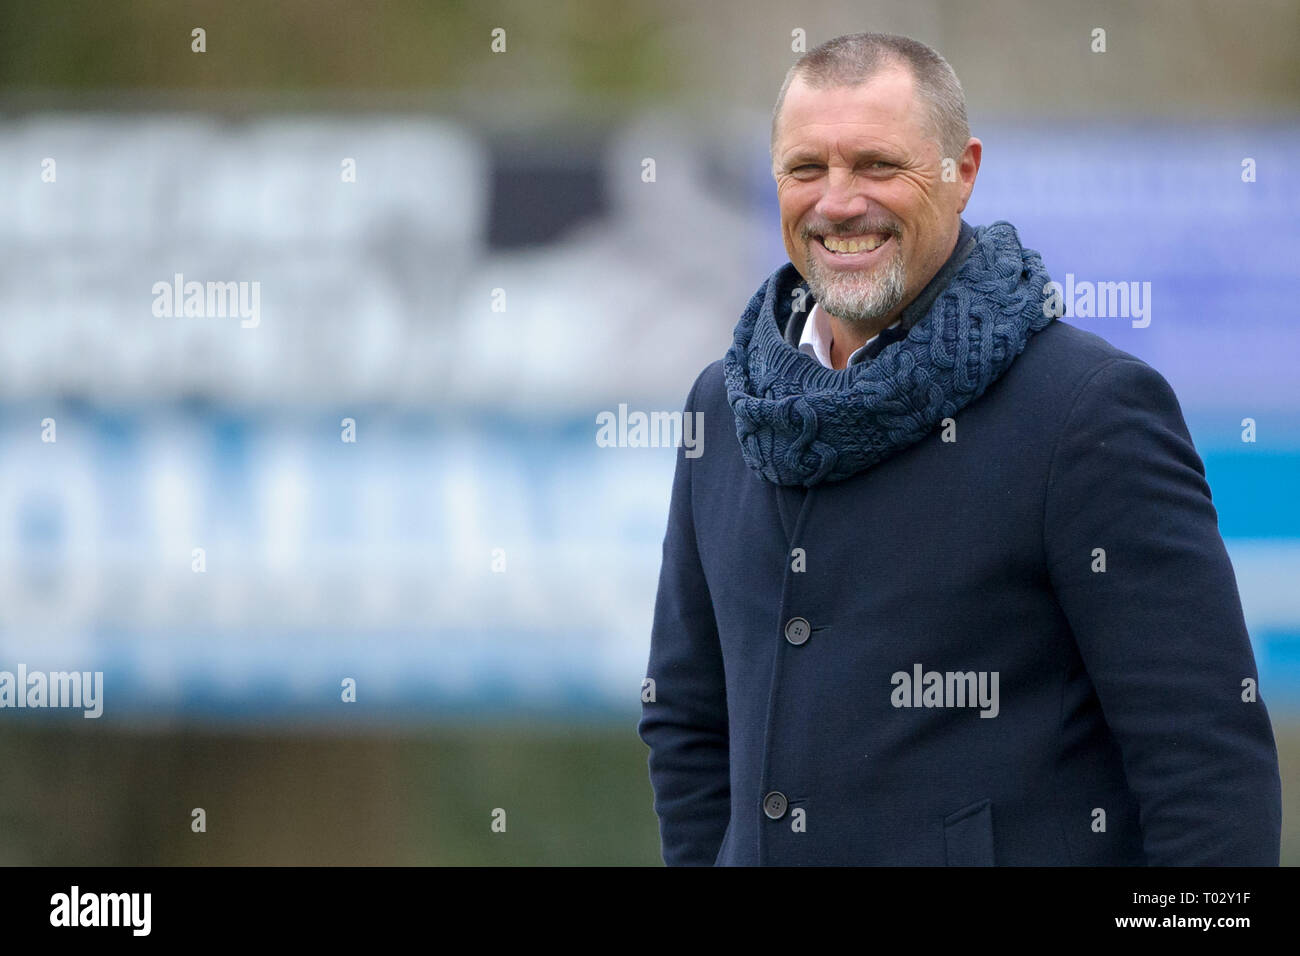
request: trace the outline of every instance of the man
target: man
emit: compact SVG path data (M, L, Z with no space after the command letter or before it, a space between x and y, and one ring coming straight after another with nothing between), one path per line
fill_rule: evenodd
M1143 362L1056 318L1043 263L1006 222L974 229L961 220L981 162L981 142L969 136L962 90L946 60L909 38L862 34L838 38L807 54L791 69L773 115L772 160L789 260L750 299L726 356L698 376L685 410L703 413L707 455L678 457L655 613L641 723L667 864L1099 865L1278 864L1281 785L1272 730L1205 474L1169 384Z

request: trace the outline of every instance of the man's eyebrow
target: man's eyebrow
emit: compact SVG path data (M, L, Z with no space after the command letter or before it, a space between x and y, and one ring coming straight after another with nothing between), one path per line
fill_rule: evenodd
M874 147L868 147L852 152L855 162L884 160L892 162L896 162L898 158L892 151L886 149ZM805 148L799 148L790 154L788 158L782 160L783 165L790 168L802 163L820 163L824 162L822 154Z
M781 161L787 166L792 166L799 163L812 162L821 162L821 155L805 148L800 148L791 153Z

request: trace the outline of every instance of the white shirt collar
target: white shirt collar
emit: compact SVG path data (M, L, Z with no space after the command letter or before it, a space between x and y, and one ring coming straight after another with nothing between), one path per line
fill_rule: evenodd
M800 350L815 357L824 367L833 368L831 357L831 349L833 342L833 334L830 327L829 316L821 307L819 303L815 303L804 325L799 345ZM878 337L879 333L866 342L849 357L847 364L852 364L857 356L872 342ZM901 319L895 321L890 328L898 325Z

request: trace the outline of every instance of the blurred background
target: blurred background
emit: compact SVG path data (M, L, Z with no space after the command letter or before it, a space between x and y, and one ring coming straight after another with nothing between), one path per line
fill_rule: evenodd
M54 710L0 710L0 864L658 864L658 837L644 747L635 735L674 449L599 447L595 416L607 410L678 410L696 374L724 352L746 300L785 258L767 150L771 105L796 49L864 29L910 34L938 48L961 77L985 156L967 221L1011 220L1058 280L1151 282L1149 325L1115 317L1071 320L1154 365L1173 384L1208 472L1281 750L1286 807L1284 863L1300 863L1300 487L1300 272L1300 4L1290 0L1045 3L1038 0L501 2L0 2L0 669L103 671L104 716ZM191 281L236 283L247 312L170 315L174 289ZM192 809L206 810L207 832L191 832ZM507 811L506 833L490 831L495 808Z

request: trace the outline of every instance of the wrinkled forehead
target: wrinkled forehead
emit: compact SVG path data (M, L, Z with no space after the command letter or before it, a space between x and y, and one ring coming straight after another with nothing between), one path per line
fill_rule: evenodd
M797 75L791 82L778 117L774 150L775 158L797 147L831 148L875 140L908 141L924 139L931 135L910 72L900 67L888 67L863 82L816 87Z

